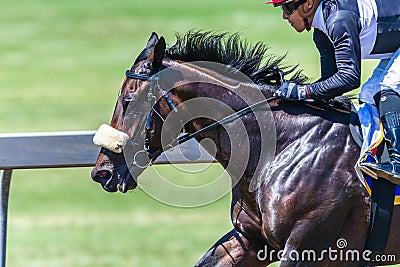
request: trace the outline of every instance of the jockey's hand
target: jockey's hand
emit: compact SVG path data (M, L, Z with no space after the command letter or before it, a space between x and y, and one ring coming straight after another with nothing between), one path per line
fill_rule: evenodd
M294 83L286 81L280 86L280 88L279 89L275 91L274 96L290 100L305 100L310 99L307 92L307 86L305 85L298 85Z

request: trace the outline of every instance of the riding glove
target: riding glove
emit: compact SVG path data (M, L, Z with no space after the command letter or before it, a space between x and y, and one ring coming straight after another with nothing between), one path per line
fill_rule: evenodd
M274 96L287 99L290 100L305 100L310 98L308 95L307 90L307 86L305 85L298 85L294 83L286 81L285 81L278 90L275 91Z

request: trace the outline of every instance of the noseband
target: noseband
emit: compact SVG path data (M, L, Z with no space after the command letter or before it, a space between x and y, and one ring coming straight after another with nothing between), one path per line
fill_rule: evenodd
M150 148L149 141L150 136L151 120L153 113L155 113L163 120L164 120L158 112L153 108L153 101L155 88L157 86L162 95L166 100L169 106L174 112L178 112L178 110L170 97L168 92L162 89L159 84L159 78L158 73L161 68L152 75L138 74L126 69L126 78L134 79L144 81L150 81L150 88L147 96L147 100L150 112L147 114L146 127L146 136L145 138L144 149L137 152L134 157L132 164L140 168L145 168L152 164L153 160L163 152L169 150L174 147L198 136L203 133L233 121L251 112L256 108L260 107L278 98L276 97L271 97L257 102L219 120L197 131L180 136L167 145L153 152L149 152ZM146 153L149 158L149 163L146 165L138 165L136 158L139 153ZM277 69L281 79L282 79L281 71Z

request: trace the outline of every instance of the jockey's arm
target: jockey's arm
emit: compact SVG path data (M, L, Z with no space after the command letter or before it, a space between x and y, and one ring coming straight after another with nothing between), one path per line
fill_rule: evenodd
M333 75L337 72L337 68L336 63L334 48L329 38L325 34L324 32L317 28L314 28L313 37L314 42L319 52L320 58L321 78L317 82L327 79Z
M340 10L331 14L327 21L327 28L328 36L324 38L321 36L322 32L317 32L314 36L314 40L321 55L321 80L307 85L308 93L312 99L318 100L331 98L352 90L360 86L361 74L361 51L359 35L361 28L358 16L350 11ZM329 38L331 44L330 48L328 42Z

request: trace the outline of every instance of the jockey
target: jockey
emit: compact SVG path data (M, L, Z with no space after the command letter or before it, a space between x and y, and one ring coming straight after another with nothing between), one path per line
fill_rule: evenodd
M272 0L266 4L272 4L276 7L280 6L284 17L297 32L309 31L313 27L313 40L320 54L321 70L321 78L316 82L309 84L299 85L285 81L275 93L276 96L288 99L299 100L313 99L318 100L326 100L350 91L359 87L361 78L361 59L381 59L369 80L362 86L359 98L361 102L372 104L376 106L385 131L385 137L388 142L390 163L364 163L364 167L374 170L380 176L400 184L400 26L400 0Z

